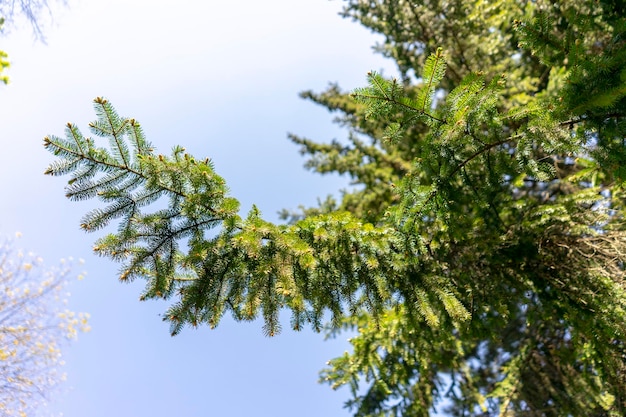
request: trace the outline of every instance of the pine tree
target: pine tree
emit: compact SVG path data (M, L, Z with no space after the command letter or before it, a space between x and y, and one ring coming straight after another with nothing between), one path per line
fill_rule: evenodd
M348 404L357 416L424 416L437 409L451 415L620 416L626 413L626 328L624 191L626 151L626 16L619 1L469 1L348 0L343 13L386 37L376 50L398 62L400 80L369 72L367 86L347 94L334 84L323 93L306 92L301 95L338 114L337 121L350 130L347 142L324 143L291 135L308 159L307 167L318 173L338 173L350 176L356 189L298 213L284 213L286 224L267 223L255 207L244 217L209 159L194 158L177 145L170 156L157 154L134 119L121 117L105 98L94 101L97 118L89 127L95 138L85 137L75 125L67 124L65 137L49 136L43 142L59 158L45 172L53 175L70 174L67 196L74 201L98 197L105 205L83 217L82 228L93 232L118 219L118 231L99 239L94 250L121 263L120 280L145 279L143 299L158 298L173 300L165 316L174 335L187 325L217 325L226 312L238 320L263 319L267 335L279 333L278 311L289 308L293 330L308 325L333 335L346 329L356 330L352 352L331 361L321 378L335 387L349 385L354 398ZM100 147L96 139L108 140L108 147Z

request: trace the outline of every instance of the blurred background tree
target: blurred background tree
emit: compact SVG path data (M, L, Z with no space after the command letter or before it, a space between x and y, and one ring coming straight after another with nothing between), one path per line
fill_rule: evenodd
M51 6L47 0L0 0L0 17L4 18L7 30L11 30L17 26L22 18L29 24L36 39L41 41L45 41L45 28L52 18ZM67 4L67 0L55 0L54 3L59 3L63 5Z
M4 31L11 30L18 25L19 20L22 18L26 20L31 27L34 37L41 42L45 42L45 36L44 31L46 25L44 15L47 11L47 19L52 19L52 12L49 4L47 0L0 0L0 34ZM2 72L10 66L6 51L0 50L0 82L7 84L10 78ZM58 1L65 6L67 4L65 0Z
M9 80L8 76L6 75L5 71L10 65L7 53L1 50L0 51L0 82L7 84ZM0 32L2 31L4 23L4 18L0 18Z
M42 409L38 407L48 399L58 385L65 378L61 370L62 360L61 349L68 341L76 338L78 331L89 331L88 314L71 312L65 308L67 294L65 288L71 275L72 261L62 261L59 267L53 268L44 266L42 259L33 254L15 250L13 241L5 240L0 246L0 411L3 416L35 416Z

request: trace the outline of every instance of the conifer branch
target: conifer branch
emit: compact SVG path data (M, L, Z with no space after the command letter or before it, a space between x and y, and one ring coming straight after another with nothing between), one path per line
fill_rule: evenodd
M445 62L443 59L443 52L442 48L438 48L435 54L431 55L427 60L423 72L423 76L427 78L426 85L424 89L421 111L425 112L427 106L432 100L432 96L434 93L435 85L439 83L445 72Z
M140 172L127 165L122 165L96 158L83 151L82 146L75 136L73 138L79 151L64 146L58 142L54 141L49 137L44 137L44 147L48 149L62 150L68 154L76 157L80 160L84 160L106 168L124 170L128 171L128 172L147 179L147 177ZM44 173L47 175L54 175L55 171L50 166ZM75 129L75 125L67 124L71 129Z
M412 113L416 113L420 115L424 116L432 120L441 124L447 124L447 121L416 107L402 101L400 101L394 98L385 97L381 97L376 95L371 95L360 93L353 93L352 95L355 99L364 100L380 100L394 105L398 107L403 109L408 110Z
M488 151L496 147L516 140L523 135L519 134L486 145L476 151L467 157L450 172L447 176L445 180L446 182L450 180L462 169L468 164L479 156Z

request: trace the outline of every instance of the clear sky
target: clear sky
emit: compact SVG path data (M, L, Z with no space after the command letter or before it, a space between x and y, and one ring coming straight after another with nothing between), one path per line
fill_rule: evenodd
M260 323L240 324L226 318L217 330L188 329L173 339L158 315L166 309L166 303L138 301L142 283L122 284L116 280L117 265L92 255L91 247L98 234L86 235L78 229L80 217L94 204L70 202L63 197L64 178L45 177L42 173L53 158L41 146L45 134L62 134L65 123L74 121L87 133L87 123L95 118L91 103L96 96L106 96L121 114L139 119L150 141L164 154L178 143L198 157L211 157L245 212L255 202L268 219L276 219L277 210L315 204L316 199L347 185L345 178L321 177L304 171L297 148L285 139L288 132L324 141L347 135L332 124L331 114L296 95L304 89L322 90L332 81L348 90L364 84L367 70L393 71L391 64L370 51L377 38L355 23L338 17L341 1L315 0L166 1L160 0L69 0L69 8L54 11L54 24L46 29L47 45L35 42L27 25L0 39L0 48L9 52L11 85L0 88L0 181L0 234L24 233L19 245L40 255L50 264L65 256L85 259L86 279L72 284L71 309L91 313L92 332L80 336L64 354L68 379L63 393L53 399L49 411L73 417L151 416L349 416L342 406L349 393L317 384L318 370L349 347L344 338L330 342L310 331L294 333L285 322L283 334L273 338L263 337Z

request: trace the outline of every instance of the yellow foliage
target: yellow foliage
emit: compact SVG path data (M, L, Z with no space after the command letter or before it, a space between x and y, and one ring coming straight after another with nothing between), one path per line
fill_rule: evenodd
M0 326L0 380L4 381L4 389L0 391L0 415L27 415L36 408L42 392L49 392L65 378L59 368L63 365L61 358L61 349L64 342L77 336L78 332L89 330L87 314L59 310L65 303L66 294L63 289L71 272L72 262L63 262L59 268L44 268L42 259L30 253L14 251L9 243L0 241L0 312L4 318Z

